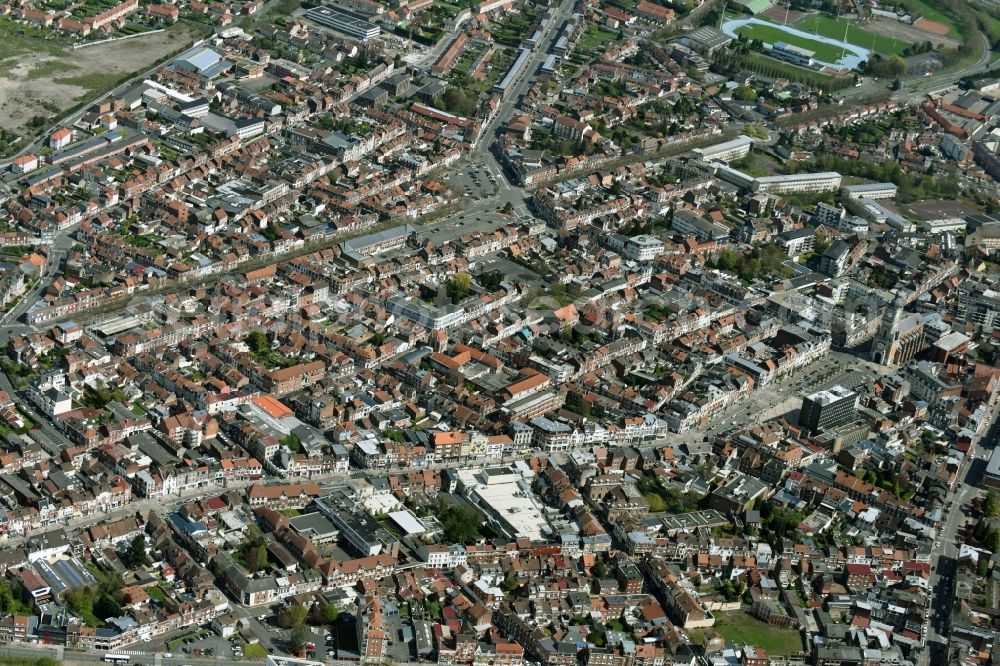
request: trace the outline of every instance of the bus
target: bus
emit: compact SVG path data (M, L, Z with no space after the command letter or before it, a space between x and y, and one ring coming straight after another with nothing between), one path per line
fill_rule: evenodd
M110 663L119 664L129 664L130 661L130 657L126 655L111 654L106 654L102 657L102 661Z

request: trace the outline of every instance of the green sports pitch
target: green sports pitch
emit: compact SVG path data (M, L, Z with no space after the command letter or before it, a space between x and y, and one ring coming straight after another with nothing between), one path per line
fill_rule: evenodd
M757 23L740 26L734 32L749 40L759 40L764 43L773 45L782 42L815 52L816 60L835 64L844 54L844 48L827 43L813 40L789 33L780 26L773 26Z
M846 27L846 42L885 55L901 54L910 44L909 42L873 33L858 27L855 22L816 14L801 18L793 27L801 31L813 33L837 40L844 40Z

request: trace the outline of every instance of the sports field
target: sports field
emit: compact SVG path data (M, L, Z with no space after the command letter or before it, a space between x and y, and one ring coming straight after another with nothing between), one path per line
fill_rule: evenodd
M853 21L849 21L816 14L804 17L794 25L797 29L838 40L844 40L846 26L846 42L886 55L900 54L910 44L905 41L873 33L856 26Z
M962 35L955 23L950 16L938 8L932 0L913 0L914 4L919 7L921 16L926 20L938 23L948 28L947 36L953 39L961 39Z
M813 51L817 60L830 63L835 63L845 55L845 48L826 43L801 37L790 33L780 27L755 23L737 27L735 32L749 40L758 40L771 45L782 42Z

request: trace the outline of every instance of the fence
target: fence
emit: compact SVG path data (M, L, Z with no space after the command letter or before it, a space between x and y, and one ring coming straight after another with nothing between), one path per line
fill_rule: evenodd
M122 41L154 34L166 31L162 28L120 37L113 37L105 39L82 43L73 44L72 47L75 50L112 42Z

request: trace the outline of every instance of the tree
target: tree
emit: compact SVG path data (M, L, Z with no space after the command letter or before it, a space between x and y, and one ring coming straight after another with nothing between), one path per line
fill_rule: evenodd
M757 97L756 91L750 86L743 84L733 89L732 95L733 99L740 101L756 101Z
M310 631L304 624L300 624L293 627L289 635L288 644L289 652L294 655L300 655L304 652L305 646L310 637Z
M246 556L248 568L251 572L256 572L267 568L268 564L268 557L266 545L263 544L250 548L247 552Z
M826 252L829 247L831 243L829 239L825 236L820 235L816 235L815 238L814 250L815 254L820 255Z
M445 93L442 101L446 111L464 117L471 117L475 115L478 103L478 98L475 92L464 91L458 88L451 88Z
M466 504L445 503L442 499L439 503L439 519L443 527L444 539L450 543L470 544L476 542L479 537L479 528L482 524L482 519L477 510Z
M280 444L287 447L294 452L297 453L301 451L301 441L299 437L292 433L290 433L279 440Z
M145 539L143 534L138 534L132 540L128 548L121 558L128 568L136 568L144 565L148 563L146 554Z
M293 604L288 609L288 614L290 625L293 629L304 624L308 611L305 606L298 604Z
M415 29L419 35L420 29L423 25L425 20L422 14L417 14L411 18L408 25L408 38L411 42L413 38L413 33Z
M13 594L9 582L4 579L0 581L0 615L6 616L14 612L19 605Z
M340 611L337 605L331 603L323 607L323 618L326 623L331 626L335 624L339 617Z
M607 566L603 560L598 559L591 568L591 572L594 577L599 578L603 578L607 575L608 571Z
M122 612L122 607L120 601L110 594L106 593L102 593L94 604L93 609L94 615L103 620L120 616Z
M983 503L983 513L989 518L993 518L1000 515L1000 494L990 490Z
M471 277L468 273L462 272L458 272L447 282L447 292L453 303L457 304L463 300L468 295L471 290Z
M270 348L270 346L267 335L262 331L253 331L247 336L246 343L252 352L259 353Z
M256 524L251 523L247 528L244 536L244 540L239 549L249 569L253 574L267 566L267 552L262 531Z
M88 587L79 587L65 591L63 595L63 602L68 609L82 618L86 618L93 615L93 593Z
M251 523L247 528L244 537L244 547L251 547L261 545L264 543L263 533L258 525Z

